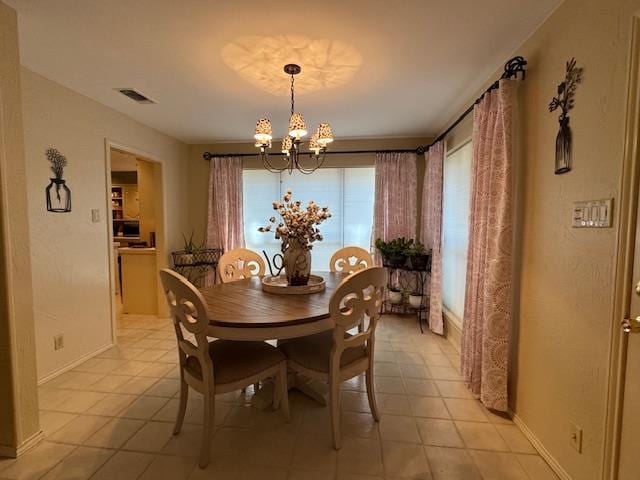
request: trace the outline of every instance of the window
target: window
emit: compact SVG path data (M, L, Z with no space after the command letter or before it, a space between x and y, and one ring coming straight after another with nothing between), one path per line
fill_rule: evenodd
M462 320L464 312L464 304L468 240L469 201L471 178L471 161L472 145L469 141L461 147L448 154L444 160L443 179L443 245L442 249L443 283L443 304L458 320Z
M321 206L328 206L333 217L319 225L324 241L314 243L312 251L312 270L328 270L331 255L340 248L351 245L359 246L369 251L373 216L375 177L375 167L355 167L353 168L322 168L309 175L305 175L299 172L275 174L264 170L243 170L243 199L245 240L247 248L260 253L265 250L271 258L280 251L280 242L275 239L273 233L261 233L257 231L258 227L267 225L269 218L275 214L271 202L281 199L284 192L288 189L292 189L294 198L306 204L309 200L313 200Z

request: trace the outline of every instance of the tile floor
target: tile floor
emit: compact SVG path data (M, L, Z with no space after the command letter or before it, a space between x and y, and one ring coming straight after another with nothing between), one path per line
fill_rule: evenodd
M40 387L41 424L47 438L40 445L17 460L0 459L0 479L90 479L95 480L172 479L253 479L296 480L455 479L544 480L557 478L512 422L489 412L468 393L457 371L458 356L447 341L431 334L419 335L414 319L391 316L383 317L378 330L375 385L382 419L377 425L370 415L363 379L356 378L343 385L342 402L343 448L337 453L331 446L328 410L295 391L290 392L291 420L287 425L278 412L262 412L250 407L251 390L219 396L216 403L216 429L212 440L210 465L203 471L195 465L200 441L202 402L197 393L191 394L184 429L178 437L171 434L178 403L178 378L175 336L169 320L129 315L119 321L118 345Z

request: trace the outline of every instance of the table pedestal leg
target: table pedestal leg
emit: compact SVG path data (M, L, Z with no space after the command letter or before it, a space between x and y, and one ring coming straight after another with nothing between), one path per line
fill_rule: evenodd
M288 375L288 390L295 389L324 406L327 406L330 393L329 384L315 379L308 378L290 371ZM251 405L262 411L273 407L275 392L275 385L273 379L262 381L261 387L254 395L251 400Z

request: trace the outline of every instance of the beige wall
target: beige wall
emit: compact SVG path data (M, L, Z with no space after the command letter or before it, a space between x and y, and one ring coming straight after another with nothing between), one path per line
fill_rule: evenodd
M39 434L39 428L32 298L30 245L28 241L29 233L26 178L20 90L20 71L16 12L0 1L0 456L5 455L15 456L28 442Z
M190 224L195 230L195 239L199 242L203 240L206 227L208 175L209 163L202 158L202 154L206 151L214 153L247 153L258 152L253 144L243 143L217 143L219 144L189 145L189 182L190 186L189 201ZM431 143L431 138L420 137L422 138L401 138L349 140L336 140L329 149L336 151L416 148L417 146ZM375 161L375 154L353 154L349 155L328 155L324 165L328 167L355 166L362 166L373 165ZM253 157L244 157L244 168L263 168L259 156ZM418 178L422 180L424 173L424 155L418 155ZM417 200L421 198L422 182L419 180ZM278 146L274 144L273 152L278 152Z
M571 209L573 201L612 197L618 199L620 188L627 72L632 15L640 8L640 0L566 0L551 16L516 52L528 59L527 78L521 88L521 206L521 252L518 268L521 285L517 339L511 402L514 411L564 469L575 479L597 479L602 465L610 332L618 324L611 319L616 229L571 229ZM584 83L578 87L575 108L570 114L574 143L574 167L570 173L554 176L555 137L558 130L557 113L549 114L547 106L564 74L565 61L573 56L584 69ZM569 446L569 420L584 428L583 453L579 454Z
M180 232L187 228L187 149L186 145L141 124L126 116L72 91L35 73L22 68L24 121L29 197L30 237L22 240L31 247L33 269L34 303L38 365L38 378L43 378L111 343L111 332L106 180L105 167L105 139L142 151L162 161L166 204L165 212L168 251L181 246ZM64 176L72 193L73 211L66 214L48 214L44 207L44 190L50 176L44 152L47 147L57 147L69 160ZM53 351L53 335L65 334L65 348ZM100 222L91 223L91 209L100 209Z

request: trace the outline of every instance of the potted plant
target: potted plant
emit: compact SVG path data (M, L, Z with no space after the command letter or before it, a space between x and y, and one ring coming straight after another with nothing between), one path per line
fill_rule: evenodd
M193 240L194 234L193 229L188 241L184 233L182 234L184 241L184 247L183 251L176 255L175 261L176 265L190 265L194 264L194 254L200 249Z
M407 256L410 267L415 270L428 270L430 263L431 251L426 251L424 246L421 242L417 241L410 244L405 252Z
M377 239L375 243L376 248L380 251L383 261L383 265L392 268L399 268L404 266L407 259L405 251L413 241L412 239L408 241L403 237L392 240L388 242L386 242L381 239Z
M393 286L389 288L389 299L392 304L397 305L402 303L403 297L402 292L399 287Z
M411 307L418 309L422 307L423 297L423 293L419 291L413 291L409 296L409 303Z

